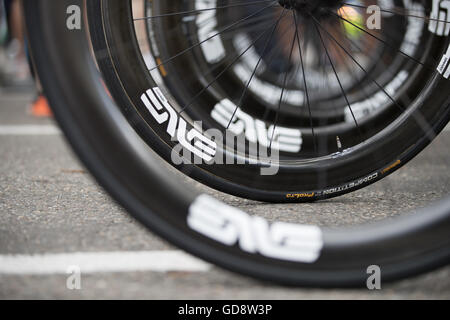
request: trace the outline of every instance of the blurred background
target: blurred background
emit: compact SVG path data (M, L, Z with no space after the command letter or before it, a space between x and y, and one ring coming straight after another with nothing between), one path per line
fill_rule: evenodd
M21 12L20 0L5 0L0 2L0 94L4 95L11 94L22 95L30 100L28 107L27 113L32 116L39 118L51 117L51 113L46 101L40 90L38 82L35 79L30 56L27 47L23 19Z

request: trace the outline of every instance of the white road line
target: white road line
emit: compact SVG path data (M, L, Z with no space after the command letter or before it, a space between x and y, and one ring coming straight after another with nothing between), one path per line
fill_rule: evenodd
M0 135L7 136L19 136L34 135L38 136L47 135L58 135L62 133L56 126L52 125L0 125Z
M169 250L171 251L151 251L129 252L103 252L81 253L57 254L29 255L0 255L0 274L15 275L35 275L64 274L68 273L71 268L76 267L83 273L103 273L136 272L150 271L155 272L168 272L172 271L187 272L207 272L211 267L208 263L204 262L181 251Z
M34 100L34 96L33 94L23 93L13 93L5 91L4 91L0 89L0 101L1 103L12 102L25 102L25 104L27 104Z

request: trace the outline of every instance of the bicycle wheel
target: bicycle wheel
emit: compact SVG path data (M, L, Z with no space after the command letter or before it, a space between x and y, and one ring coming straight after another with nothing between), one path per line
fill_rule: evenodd
M111 93L132 125L146 142L164 158L189 176L221 191L250 199L277 202L310 201L338 196L366 186L385 177L413 158L439 133L449 120L449 83L445 67L449 43L444 20L436 18L436 7L428 1L394 1L391 7L381 9L381 30L369 31L361 21L366 21L366 8L375 1L334 2L316 7L313 1L302 4L273 1L146 1L146 16L136 18L130 1L99 1L88 1L88 17L91 22L91 34L99 65ZM143 23L146 30L145 35L137 34Z
M450 261L450 241L448 234L450 227L450 201L444 201L431 209L385 223L375 224L357 228L331 229L280 222L270 223L265 219L250 215L240 210L228 206L206 195L200 195L178 181L162 166L158 164L159 160L129 125L128 120L122 115L119 105L113 101L107 91L90 53L90 46L82 25L81 30L67 28L67 10L74 7L83 8L84 0L24 0L24 7L32 54L41 80L58 121L78 155L102 185L135 217L149 228L174 244L196 255L223 267L255 277L272 280L291 285L318 286L360 286L366 283L366 269L368 265L377 264L383 269L383 281L393 280L435 268Z

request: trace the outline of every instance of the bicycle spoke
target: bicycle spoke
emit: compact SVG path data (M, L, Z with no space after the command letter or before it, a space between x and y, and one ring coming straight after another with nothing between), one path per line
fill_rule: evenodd
M194 96L194 97L186 106L181 109L180 114L182 113L194 103L196 99L200 96L207 90L228 70L246 53L250 50L257 41L261 39L263 35L267 33L276 23L272 25L258 36L252 43L229 64L227 65L225 69L220 72L213 80L198 93Z
M450 23L449 21L433 18L425 16L420 16L415 14L411 14L403 12L399 12L401 11L399 9L389 10L381 8L380 7L380 11L386 13L403 16L416 18L423 19L429 21L433 21L446 23ZM368 9L370 7L366 6L348 3L343 3L343 5L353 7L364 9Z
M349 20L344 18L341 16L329 10L327 10L339 18L350 24L360 30L372 37L376 39L392 49L396 50L397 51L404 56L410 59L420 65L424 67L426 67L435 71L433 67L426 64L413 57L406 53L401 50L395 48L384 40L362 28Z
M279 102L278 109L273 127L272 134L271 132L271 137L268 150L270 154L272 151L272 146L275 134L276 129L278 124L280 111L281 111L281 107L287 83L287 78L290 70L286 70L285 73L284 80L281 93ZM295 44L296 39L294 34L289 56L288 61L290 64L293 52L293 51Z
M132 19L135 21L145 21L153 19L160 18L170 17L184 15L192 15L199 14L204 12L217 10L220 9L226 9L230 8L248 6L267 3L269 2L273 2L273 0L261 0L257 1L243 3L240 3L223 6L220 6L202 9L193 10L177 12L173 13L161 14L147 17L137 18Z
M295 29L296 27L295 34L297 39L298 45L299 53L301 64L303 79L304 83L305 95L308 108L310 121L311 129L313 138L314 150L316 153L318 152L317 143L312 115L312 113L309 95L308 87L306 79L306 75L304 61L303 56L298 29L298 22L295 11L294 13L293 11L293 17L295 24Z
M318 22L316 18L313 17L313 18L319 27L326 32L327 35L344 51L361 70L370 78L373 83L375 83L378 88L383 91L386 95L402 112L406 110L382 87L368 72L348 51L342 44L338 42L336 38L327 30L322 27Z
M313 21L317 31L319 37L321 42L322 43L329 61L335 75L338 83L346 102L348 106L354 121L357 128L361 137L362 137L362 132L354 113L348 98L335 67L329 52L324 41L318 26L318 22L314 21ZM315 19L311 14L310 16L314 19Z
M277 21L271 33L264 46L263 52L259 58L257 63L247 83L241 96L238 104L237 104L235 109L226 128L228 130L238 110L241 106L243 102L243 100L252 81L262 60L266 54L267 48L269 44L273 38L273 36L280 22L284 16L285 12L285 9L283 8L282 12L277 20Z
M168 59L160 63L148 71L153 71L161 66L170 62L186 53L208 41L221 34L225 31L228 30L242 22L247 20L255 16L259 13L271 7L275 6L276 5L272 3L271 5L267 6L248 16L239 20L228 26L224 29L210 36L204 40L191 46Z

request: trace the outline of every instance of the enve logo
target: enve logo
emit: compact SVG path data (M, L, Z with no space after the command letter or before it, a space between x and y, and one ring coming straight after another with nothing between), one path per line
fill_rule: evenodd
M322 232L320 227L288 223L276 222L271 224L264 218L251 216L239 209L228 206L217 200L206 195L201 195L194 202L189 209L187 224L193 230L211 239L228 246L238 245L243 251L275 259L307 263L313 263L319 258L323 245Z
M229 129L232 132L237 135L245 134L246 139L253 143L258 143L264 147L270 147L278 150L292 153L296 153L300 152L303 144L302 133L300 130L277 126L272 125L268 128L263 121L255 119L250 115L243 111L231 101L229 99L225 99L215 105L210 116L224 127Z
M178 115L178 114L165 97L159 88L157 87L148 90L141 96L141 100L155 120L161 125L167 123L167 127L166 130L170 137L178 142L187 150L207 162L209 162L213 160L216 154L217 148L217 144L213 141L205 136L199 131L197 129L193 128L188 131L186 121Z
M450 0L433 0L432 8L432 12L430 16L431 19L429 23L429 31L436 34L440 36L448 36L450 32Z

